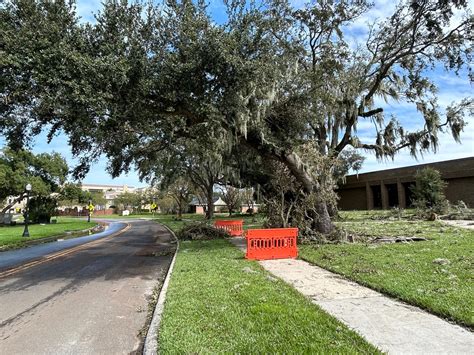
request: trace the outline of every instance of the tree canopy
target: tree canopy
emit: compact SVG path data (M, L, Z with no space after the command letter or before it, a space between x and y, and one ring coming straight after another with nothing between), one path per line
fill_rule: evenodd
M25 188L28 183L32 185L31 195L47 197L52 193L61 191L61 187L65 182L69 172L67 163L63 157L58 153L46 154L47 153L35 154L26 150L13 151L12 149L4 149L0 154L0 201L5 200L8 196L12 196L16 199L11 201L3 208L3 212L7 211L10 207L18 201L24 198L26 192Z
M393 158L400 149L408 149L412 154L437 149L439 132L449 129L455 140L459 140L467 110L472 110L472 98L462 98L448 108L438 107L436 84L430 79L429 72L440 66L456 75L471 70L473 17L465 0L439 1L425 0L401 1L391 16L369 27L366 43L355 47L344 35L345 28L371 8L369 1L315 1L297 9L285 0L250 2L239 0L226 0L227 20L222 25L213 22L203 1L169 0L156 5L107 0L93 24L79 24L73 3L63 1L29 0L9 0L0 10L0 32L2 36L0 130L8 139L12 148L25 145L24 137L49 128L51 137L59 130L67 134L73 151L81 160L74 173L80 177L88 171L88 165L103 153L109 158L109 171L114 176L135 167L148 179L152 167L155 172L171 159L180 140L189 140L202 147L209 140L221 156L233 151L251 158L235 168L241 179L257 183L263 174L254 174L261 164L275 167L289 175L294 186L285 198L306 206L303 214L320 233L332 230L325 193L332 189L335 160L349 147L374 153L379 158ZM404 100L420 112L419 127L409 131L396 116L386 117L378 99ZM374 141L366 141L358 135L357 127L362 122L372 122ZM235 167L237 158L223 161Z
M136 211L141 209L142 204L143 200L143 196L140 193L136 192L123 192L114 199L114 202L116 206L121 208L122 209L132 209L132 211Z

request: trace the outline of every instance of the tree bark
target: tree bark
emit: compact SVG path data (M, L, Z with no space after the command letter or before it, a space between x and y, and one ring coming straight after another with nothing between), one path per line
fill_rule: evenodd
M207 191L207 204L206 219L210 220L213 218L214 214L213 188L213 184Z
M327 206L328 212L331 218L339 217L338 216L338 211L336 207L332 205L329 205Z
M184 202L181 198L180 201L178 204L178 219L180 220L182 219L183 207Z
M318 194L320 188L319 183L313 180L309 174L305 171L303 166L298 157L295 153L291 153L284 156L283 162L288 168L296 179L302 184L305 192L309 194L311 193ZM327 204L323 201L318 201L315 207L317 215L313 216L315 221L313 227L318 233L327 234L333 231L334 227L328 211Z
M293 152L288 154L284 154L280 160L286 165L293 175L303 186L305 192L310 193L319 190L319 184L313 180L311 176L305 171L302 163L300 159L296 153Z
M328 234L332 232L334 228L332 221L328 212L327 205L325 202L321 201L316 204L316 211L318 215L316 219L315 227L316 231L321 233L324 234Z

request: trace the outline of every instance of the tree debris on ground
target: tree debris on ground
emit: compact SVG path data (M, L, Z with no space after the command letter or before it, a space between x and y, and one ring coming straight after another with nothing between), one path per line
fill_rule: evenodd
M398 236L394 237L384 236L380 236L382 237L377 237L371 240L371 243L403 243L421 241L427 241L427 239L423 237L414 237Z
M447 259L442 258L438 258L433 260L433 263L441 265L446 265L450 264L450 261Z
M181 240L204 240L221 239L229 237L230 235L224 231L220 229L215 228L207 223L193 223L183 227L183 228L176 233L177 238Z

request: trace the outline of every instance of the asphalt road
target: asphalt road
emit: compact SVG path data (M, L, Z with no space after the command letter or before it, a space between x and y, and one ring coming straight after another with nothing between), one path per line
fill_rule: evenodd
M115 234L127 226L127 222L121 222L113 221L108 223L107 227L104 231L90 235L55 241L31 246L20 249L0 252L0 277L7 270L15 267L19 265L23 265L31 261L40 259L59 251L64 250L102 238Z
M162 282L172 258L175 245L170 234L164 227L149 221L132 221L130 229L118 235L98 240L81 246L73 252L42 262L0 278L0 354L112 354L136 352L141 350L142 342L139 332L145 326L149 299L155 286Z

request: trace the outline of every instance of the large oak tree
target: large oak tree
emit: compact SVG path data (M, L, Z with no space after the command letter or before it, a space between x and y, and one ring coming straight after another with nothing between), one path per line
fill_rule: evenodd
M111 174L116 175L133 167L149 167L179 139L202 141L208 136L220 136L218 149L248 149L260 162L277 161L292 175L302 196L313 196L305 214L316 230L325 233L332 231L324 193L333 161L349 146L374 152L378 158L391 157L405 147L413 153L437 148L439 131L449 128L457 141L463 128L465 111L473 106L467 98L448 108L443 119L437 103L437 87L427 74L436 66L441 65L456 74L471 61L473 20L465 1L402 1L390 17L370 27L365 45L355 47L344 38L345 28L371 7L366 1L315 1L301 9L295 9L286 1L264 1L258 4L241 1L226 1L228 20L223 24L213 23L203 2L169 0L158 6L129 5L124 1L107 1L95 24L79 25L72 5L62 1L10 0L1 9L2 58L1 63L1 129L13 146L22 146L24 134L36 134L44 126L54 134L59 129L68 135L75 154L83 158L75 173L80 176L87 172L88 164L103 153L109 158ZM382 107L376 105L378 98L401 98L416 107L421 114L419 129L409 132L396 117L386 118ZM357 136L357 125L364 120L374 122L374 142L365 142ZM454 17L453 8L462 15Z

